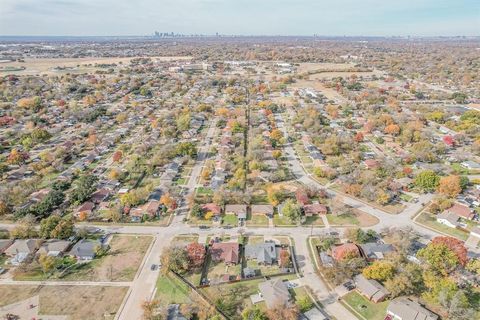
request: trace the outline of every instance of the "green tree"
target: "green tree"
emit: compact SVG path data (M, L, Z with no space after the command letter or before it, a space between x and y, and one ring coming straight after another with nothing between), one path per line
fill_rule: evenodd
M50 217L42 219L40 222L40 230L39 234L41 238L47 239L51 237L52 232L61 220L61 217L56 215L51 215Z
M168 247L163 253L161 257L162 265L162 271L166 274L170 270L182 274L188 271L190 263L187 252L184 248L178 247Z
M427 170L420 172L415 178L414 182L415 186L416 186L424 191L433 191L437 188L439 184L440 178L434 171L430 170Z
M408 263L397 273L391 278L386 280L384 284L386 288L390 293L392 298L404 295L415 295L421 292L424 288L423 281L422 268L417 265L412 263Z
M96 184L98 180L97 176L91 175L82 175L77 181L75 185L75 189L71 192L71 199L74 203L79 204L84 202L90 198L92 194L96 189Z
M285 202L281 213L288 218L293 222L297 222L300 218L301 214L301 210L299 206L291 199L287 199Z
M180 142L176 147L176 154L179 155L184 156L188 156L193 159L197 156L197 149L196 145L192 142Z
M58 259L52 256L49 256L45 254L41 254L39 257L38 261L44 273L45 274L49 273L54 270L54 269L58 263Z
M245 309L242 313L242 320L267 320L269 319L266 314L262 311L256 306L255 306L248 309Z

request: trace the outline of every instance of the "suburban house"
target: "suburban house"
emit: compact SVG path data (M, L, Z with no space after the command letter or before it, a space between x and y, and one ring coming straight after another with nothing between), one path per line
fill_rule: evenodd
M458 216L458 218L464 218L462 219L472 220L474 216L474 212L468 207L464 205L456 203L454 205L447 209L442 213L452 213Z
M480 164L476 162L469 160L461 163L461 165L468 169L473 170L471 169L475 170L480 169Z
M226 205L225 208L225 214L229 215L236 215L239 220L239 221L246 220L247 216L247 207L246 205L232 204L230 205Z
M13 243L13 240L7 239L0 239L0 255L4 253L9 246Z
M268 217L273 217L273 215L274 209L272 205L263 204L261 205L252 205L251 207L251 211L252 215L265 215Z
M404 297L400 297L392 300L389 304L387 308L387 316L384 320L438 320L438 315L423 307L418 303Z
M310 217L315 215L326 214L327 214L328 210L326 206L321 204L317 204L308 204L303 207L305 216Z
M384 259L385 255L389 254L395 251L393 245L389 244L380 244L378 243L373 242L369 243L361 244L360 247L361 251L363 255L368 261L379 260Z
M74 214L77 218L81 217L81 215L86 215L84 216L89 217L93 214L92 213L95 206L96 205L92 202L89 201L85 202L77 208Z
M285 283L279 278L266 281L259 284L259 289L260 293L266 304L267 308L272 309L281 306L286 306L289 304L291 297L287 287Z
M245 247L245 257L248 259L256 260L258 264L267 265L271 265L277 262L277 252L276 247L274 242L263 242L265 243L251 244L247 244Z
M458 222L459 218L455 213L451 212L444 211L436 217L437 222L443 224L452 228L456 228L459 224Z
M159 215L160 207L160 202L155 200L151 200L146 203L142 205L131 210L129 213L130 216L132 221L136 222L141 221L141 220L143 216L147 216L151 218L155 217Z
M201 207L204 212L212 212L215 216L219 216L221 213L221 207L214 203L209 203L202 205L202 207Z
M255 277L256 275L256 270L252 268L248 267L245 267L243 270L243 272L244 278L248 278Z
M32 254L36 251L41 240L35 239L27 239L25 240L15 240L13 244L7 248L4 252L7 256L11 257L10 262L13 265L18 265L24 261Z
M105 188L102 188L93 193L91 197L92 202L96 203L97 204L101 202L106 200L109 196L110 194L110 190Z
M69 252L68 255L75 257L78 260L84 261L88 261L93 260L96 254L96 248L103 245L101 243L99 240L94 240L82 239L75 244Z
M213 261L218 262L224 261L223 262L228 265L235 265L239 263L239 243L230 242L226 243L218 242L213 244L210 249L211 256Z
M333 258L337 261L339 261L351 256L360 256L360 252L358 246L353 243L346 243L341 245L333 247L331 250L331 254Z
M63 240L51 239L52 240L48 240L41 245L37 252L39 254L45 254L49 256L52 256L57 257L63 255L68 249L72 244L70 241Z
M355 275L354 279L356 286L357 291L364 296L369 300L375 303L383 301L389 294L388 290L385 289L378 281L370 279L366 279L362 274L360 274L356 276Z

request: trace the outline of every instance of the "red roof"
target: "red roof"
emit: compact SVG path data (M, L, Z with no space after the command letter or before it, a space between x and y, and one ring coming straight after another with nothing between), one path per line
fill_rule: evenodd
M467 219L472 219L474 216L474 214L470 208L466 206L459 204L455 203L453 206L446 210L448 212L450 212L455 214L460 217Z
M332 249L332 257L336 260L342 260L348 256L360 256L360 252L358 246L352 243L346 243L341 245L337 246Z
M214 203L207 203L202 206L202 209L208 212L211 212L217 215L221 213L221 209L220 206L219 206Z
M211 248L211 256L214 261L223 261L226 263L230 263L237 264L239 260L239 243L214 243Z
M316 215L321 214L327 214L328 210L326 206L321 204L311 204L309 205L305 205L304 208L305 215L308 216Z
M373 159L368 159L364 161L365 165L369 168L375 168L379 166L378 161L377 161Z

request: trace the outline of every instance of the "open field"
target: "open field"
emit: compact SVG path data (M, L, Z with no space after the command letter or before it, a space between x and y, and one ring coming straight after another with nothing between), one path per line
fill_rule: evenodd
M327 218L330 224L336 226L350 226L369 227L374 225L378 223L379 219L371 215L359 210L355 210L354 213L337 216L329 214L327 214Z
M136 272L141 263L149 245L153 238L149 236L114 236L110 243L111 248L106 256L96 259L66 276L64 280L102 281L129 281L133 280Z
M27 299L34 296L39 295L40 307L40 314L57 315L68 315L70 320L99 319L112 319L117 311L128 289L127 287L76 286L17 286L5 285L0 287L0 306L4 306Z
M4 72L9 74L26 75L44 74L55 75L67 73L84 73L93 72L100 69L106 70L105 68L95 67L95 64L128 64L131 60L139 57L126 57L120 58L110 57L108 58L47 58L37 59L29 58L25 59L25 62L9 62L1 63L0 67L5 68L13 68L11 69L26 68L22 70ZM186 57L152 57L153 60L163 61L180 60L190 60L191 57L184 56ZM56 67L64 68L64 70L55 70Z
M162 305L166 306L171 303L189 303L191 290L187 285L179 280L174 276L170 274L164 275L161 274L157 281L156 287L157 289L155 297L161 301Z

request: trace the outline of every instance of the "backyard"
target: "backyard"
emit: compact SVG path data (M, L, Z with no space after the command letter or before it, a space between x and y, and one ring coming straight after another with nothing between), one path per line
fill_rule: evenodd
M376 303L370 302L354 290L346 295L342 298L344 303L348 307L354 311L354 314L361 315L363 319L370 320L383 320L386 314L386 309L388 305L389 301L387 301Z

